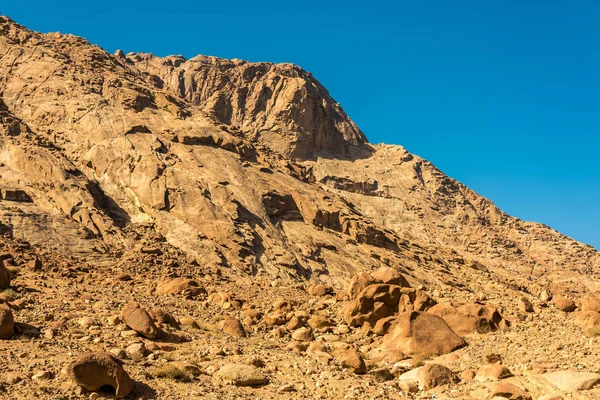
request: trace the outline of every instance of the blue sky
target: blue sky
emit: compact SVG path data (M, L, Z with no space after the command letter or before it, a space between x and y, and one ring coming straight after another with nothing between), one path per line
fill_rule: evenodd
M111 52L115 50L152 52L159 55L182 54L188 57L201 54L258 61L293 62L312 72L322 82L372 141L400 144L493 201L507 212L522 219L542 222L574 238L600 248L600 18L600 2L584 1L396 1L268 1L252 2L232 0L226 3L194 1L105 1L99 2L30 0L8 2L0 6L0 11L29 28L42 31L59 31L83 36Z

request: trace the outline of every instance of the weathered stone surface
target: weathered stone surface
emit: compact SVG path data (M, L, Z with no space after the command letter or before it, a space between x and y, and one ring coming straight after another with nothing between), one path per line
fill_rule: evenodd
M382 347L388 350L398 351L409 355L428 356L445 354L462 347L466 346L466 342L452 330L442 318L425 312L408 312L400 315L396 324L392 330L383 337Z
M397 307L401 294L400 287L395 285L378 284L374 284L367 287L360 292L355 299L346 306L344 312L344 320L350 325L355 326L359 326L368 321L371 325L375 325L378 320L392 315L397 311Z
M104 385L112 386L115 390L115 394L117 398L126 398L133 389L134 383L122 366L122 362L118 359L107 353L89 353L81 356L72 363L69 368L69 373L71 377L77 384L90 391L97 391Z

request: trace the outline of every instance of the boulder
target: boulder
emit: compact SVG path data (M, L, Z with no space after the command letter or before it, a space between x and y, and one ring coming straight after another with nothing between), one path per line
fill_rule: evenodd
M358 374L362 374L366 373L366 365L361 355L355 348L348 344L344 344L337 347L333 350L331 354L333 357L342 367L347 369L354 373Z
M589 390L600 382L600 374L588 372L560 371L554 371L542 375L546 380L564 392L571 393L583 390Z
M377 282L368 272L363 272L352 277L347 287L347 292L351 299L356 298L360 292L370 285L377 283Z
M13 315L11 309L6 305L0 303L0 339L8 339L12 337L14 333L15 327Z
M163 295L167 295L184 294L188 296L194 297L203 294L207 294L206 290L201 286L200 287L195 280L186 278L180 277L162 283L157 286L156 290L156 294Z
M301 327L293 332L292 334L292 338L297 341L306 342L312 341L314 338L312 331L312 329L307 327Z
M456 383L459 381L458 377L448 368L442 365L436 364L427 364L418 370L417 375L417 379L419 383L419 388L422 390L428 390L441 385Z
M131 300L123 309L121 313L120 318L126 325L143 336L150 339L155 339L158 334L158 329L154 323L154 322L146 310L140 306L137 302Z
M574 312L577 307L574 301L573 300L561 295L558 295L553 298L552 302L555 306L558 309L564 312Z
M229 335L235 337L241 338L246 337L246 333L244 328L240 321L234 318L230 317L226 317L226 318L220 321L218 325L220 330Z
M383 318L379 320L378 320L373 329L373 332L377 335L382 336L388 333L397 319L394 315L389 317Z
M402 294L399 303L398 308L398 312L419 311L428 311L432 307L436 305L436 301L434 300L422 290L410 288L402 288L401 290Z
M474 303L468 303L455 306L448 304L438 304L429 309L428 312L443 318L456 333L462 335L466 335L476 333L482 334L496 331L504 322L502 317L495 308Z
M263 373L256 367L250 365L240 364L224 364L214 376L228 384L232 384L238 386L258 386L267 383L267 379Z
M445 354L468 345L465 341L451 329L448 325L441 317L423 312L408 312L400 315L394 327L388 334L383 337L382 346L386 350L400 352L412 356L429 356Z
M78 385L89 391L97 391L103 386L107 385L113 387L115 391L116 398L126 398L133 389L134 383L122 366L122 362L118 359L107 353L98 352L85 354L76 359L69 367L69 375Z
M373 284L364 289L357 295L355 299L346 305L343 310L343 317L347 324L354 326L360 326L368 321L373 327L378 320L392 315L397 311L397 307L401 294L400 287L395 285L379 284Z
M375 270L370 273L371 277L376 281L386 284L395 285L402 287L410 287L410 285L404 276L401 275L396 269L389 267L382 267Z

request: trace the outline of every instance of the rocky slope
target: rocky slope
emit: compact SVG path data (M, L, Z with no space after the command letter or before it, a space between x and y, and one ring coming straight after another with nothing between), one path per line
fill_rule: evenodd
M369 370L379 370L366 354L385 347L372 330L385 317L391 326L406 312L434 312L433 303L447 301L462 312L447 309L437 311L446 321L463 312L460 304L490 303L512 322L509 333L489 332L516 365L509 343L533 335L551 358L546 329L539 324L563 323L560 332L582 331L567 314L558 316L546 308L551 295L575 299L583 313L581 298L599 291L600 253L541 224L521 221L504 213L491 202L445 175L431 164L399 146L371 145L326 89L307 72L291 64L251 63L200 56L187 60L175 55L164 59L147 54L117 52L114 56L80 38L62 33L36 34L5 17L0 18L0 229L16 275L6 302L20 301L18 318L28 318L28 323L44 328L45 358L65 364L63 348L77 348L77 354L94 346L96 351L122 346L131 337L111 336L114 329L106 320L114 307L120 308L134 298L151 308L201 320L229 315L244 321L242 329L255 330L241 342L233 342L208 326L188 334L191 342L176 346L148 343L153 349L148 366L172 358L160 354L176 351L176 358L189 361L191 352L204 351L208 360L238 358L236 343L245 351L273 361L284 372L269 380L277 382L289 374L305 389L289 396L312 396L315 381L303 381L296 355L277 348L292 332L304 342L315 335L297 332L307 321L284 330L297 311L327 318L330 323L309 328L325 335L339 335L334 342L354 343ZM356 298L348 284L356 283L356 276L389 267L405 276L402 301L397 288L356 327L346 319L347 326L339 331L352 303L365 313L380 294ZM203 297L169 301L157 300L155 285L167 277L186 277L200 281L208 293L234 293L240 301L237 307L230 301L207 303ZM136 389L145 396L157 390L161 396L189 397L198 387L180 383L175 393L163 376ZM456 368L467 371L490 346L476 336L455 360ZM369 384L353 375L345 377L362 389L355 396L373 398L382 389L380 396L404 396L401 387ZM586 370L599 368L589 354L597 349L595 342L572 339L566 350L574 351ZM280 296L293 302L278 322L240 313L260 309L261 317ZM454 396L488 392L469 383L445 393ZM338 376L327 378L320 398L334 397ZM0 343L15 354L15 365L21 365L17 351L27 351L29 342L10 349L15 341ZM544 392L536 378L522 376L519 385ZM282 396L271 383L261 388L260 397ZM340 345L319 352L326 354L351 354L353 350ZM36 383L28 379L21 380L23 399ZM314 367L323 375L331 369L330 358ZM582 315L586 329L594 328L595 314ZM78 318L91 314L97 324L78 324ZM44 268L25 268L29 260L40 259ZM145 373L144 364L133 363L138 378ZM201 348L230 347L220 355ZM232 396L258 396L238 388ZM304 288L321 287L310 296ZM229 386L219 386L224 393L234 393ZM66 302L47 302L62 295ZM522 298L535 305L524 307Z

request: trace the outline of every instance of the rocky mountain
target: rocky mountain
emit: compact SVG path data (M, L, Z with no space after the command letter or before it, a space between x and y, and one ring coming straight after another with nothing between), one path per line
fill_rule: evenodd
M82 284L65 290L76 299L84 292L101 297L99 309L110 309L107 299L148 301L144 294L166 278L193 279L223 289L240 291L259 308L281 296L300 304L310 304L303 287L316 287L330 302L335 291L340 302L357 300L345 289L366 273L394 270L406 280L402 287L426 289L433 302L410 310L420 313L445 297L455 304L496 297L499 306L516 311L522 298L557 295L578 299L599 290L600 256L597 250L565 236L546 226L514 218L421 158L396 145L373 145L313 75L292 64L254 63L200 56L187 60L181 56L157 57L150 54L117 52L113 55L79 37L57 33L41 34L29 30L6 17L0 17L0 227L4 235L3 244L16 268L36 259L50 277ZM38 272L35 268L22 273L21 298L28 300ZM413 319L398 324L393 337L404 337ZM115 289L96 287L106 277L118 277ZM276 296L247 288L262 281ZM353 313L340 304L339 314L353 315L348 324L367 310ZM55 296L62 284L46 284L44 292ZM396 314L410 309L397 307L401 295L387 294L393 300ZM106 365L113 362L100 356L81 360ZM413 306L421 294L405 293ZM43 320L48 314L33 312L29 317ZM369 284L389 284L387 279L376 279ZM232 306L234 297L218 303ZM436 313L450 321L447 310ZM76 276L90 273L91 281ZM96 324L84 328L100 332ZM460 349L464 339L454 339ZM195 304L185 306L198 312Z

